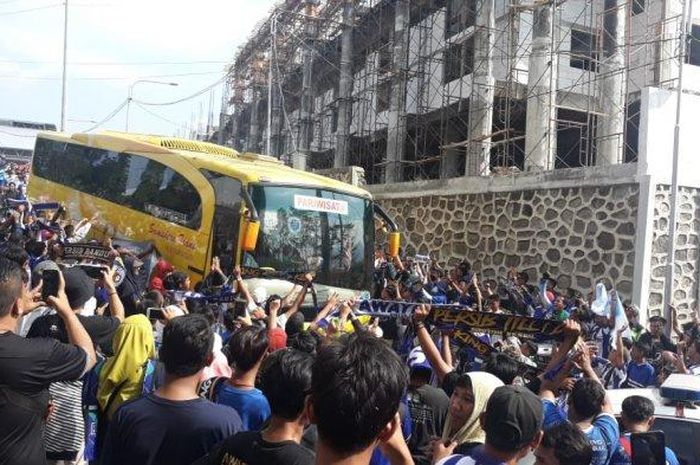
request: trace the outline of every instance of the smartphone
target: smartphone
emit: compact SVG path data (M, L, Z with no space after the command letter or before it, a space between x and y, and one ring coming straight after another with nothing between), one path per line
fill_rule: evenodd
M59 289L60 275L58 270L50 270L48 269L43 271L42 276L42 299L44 302L48 302L48 297L52 296L56 297Z
M164 319L163 309L159 307L149 307L146 314L149 319L160 320Z
M98 280L103 278L102 272L107 270L107 268L100 265L82 264L78 265L90 278Z
M665 465L666 461L665 452L665 437L663 431L654 431L645 433L635 433L631 435L631 459L632 465Z

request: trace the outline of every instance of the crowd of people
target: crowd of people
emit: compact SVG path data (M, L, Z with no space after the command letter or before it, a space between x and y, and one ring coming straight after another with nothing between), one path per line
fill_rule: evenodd
M144 252L104 241L113 263L97 267L64 258L65 245L86 240L94 218L71 223L62 207L35 212L25 198L7 204L0 259L0 464L22 465L91 463L117 465L175 464L220 465L247 464L438 464L442 465L513 464L532 454L539 465L614 465L630 463L629 434L648 431L653 422L654 404L644 397L630 396L623 403L620 422L614 418L607 390L658 386L671 373L700 374L700 338L696 319L679 327L676 317L670 322L678 341L674 342L664 334L665 319L657 316L642 328L637 309L602 283L588 296L570 289L558 289L556 280L546 274L533 284L529 275L513 269L499 281L482 280L467 261L447 270L425 257L389 257L380 249L376 250L374 303L413 303L412 313L363 314L360 302L333 294L312 312L301 311L314 287L314 274L303 275L288 295L268 295L263 287L249 289L238 266L227 277L215 257L209 274L198 284L161 257L149 266ZM492 349L487 357L455 340L452 329L435 323L430 310L436 305L451 305L462 310L519 315L561 322L563 337L551 341L514 335L473 332L476 339ZM679 463L669 448L666 462Z

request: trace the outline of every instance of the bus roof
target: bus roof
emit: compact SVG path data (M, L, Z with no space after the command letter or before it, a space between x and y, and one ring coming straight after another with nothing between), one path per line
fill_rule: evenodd
M80 133L71 134L55 132L40 132L38 137L67 142L72 142L107 150L140 154L173 154L181 156L198 169L208 169L240 179L247 183L264 183L322 187L353 195L370 198L369 192L361 188L327 177L289 167L273 157L250 153L241 153L230 148L210 143L171 137L126 133L114 131L104 131L96 134Z

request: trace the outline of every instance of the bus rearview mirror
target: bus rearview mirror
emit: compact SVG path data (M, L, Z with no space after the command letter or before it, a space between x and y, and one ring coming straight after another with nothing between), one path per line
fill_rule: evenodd
M388 250L389 256L393 257L397 257L399 253L401 240L399 232L390 232L388 235Z
M245 224L245 230L242 247L244 251L248 252L252 252L255 250L258 238L260 226L260 222L252 220L247 220Z

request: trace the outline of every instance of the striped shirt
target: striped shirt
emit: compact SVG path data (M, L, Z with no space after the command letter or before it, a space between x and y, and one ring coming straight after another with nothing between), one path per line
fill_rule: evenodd
M45 441L47 456L50 460L73 460L82 447L84 436L84 422L82 412L82 380L67 382L58 382L51 384L49 390L53 403L54 409L46 423L45 434Z

